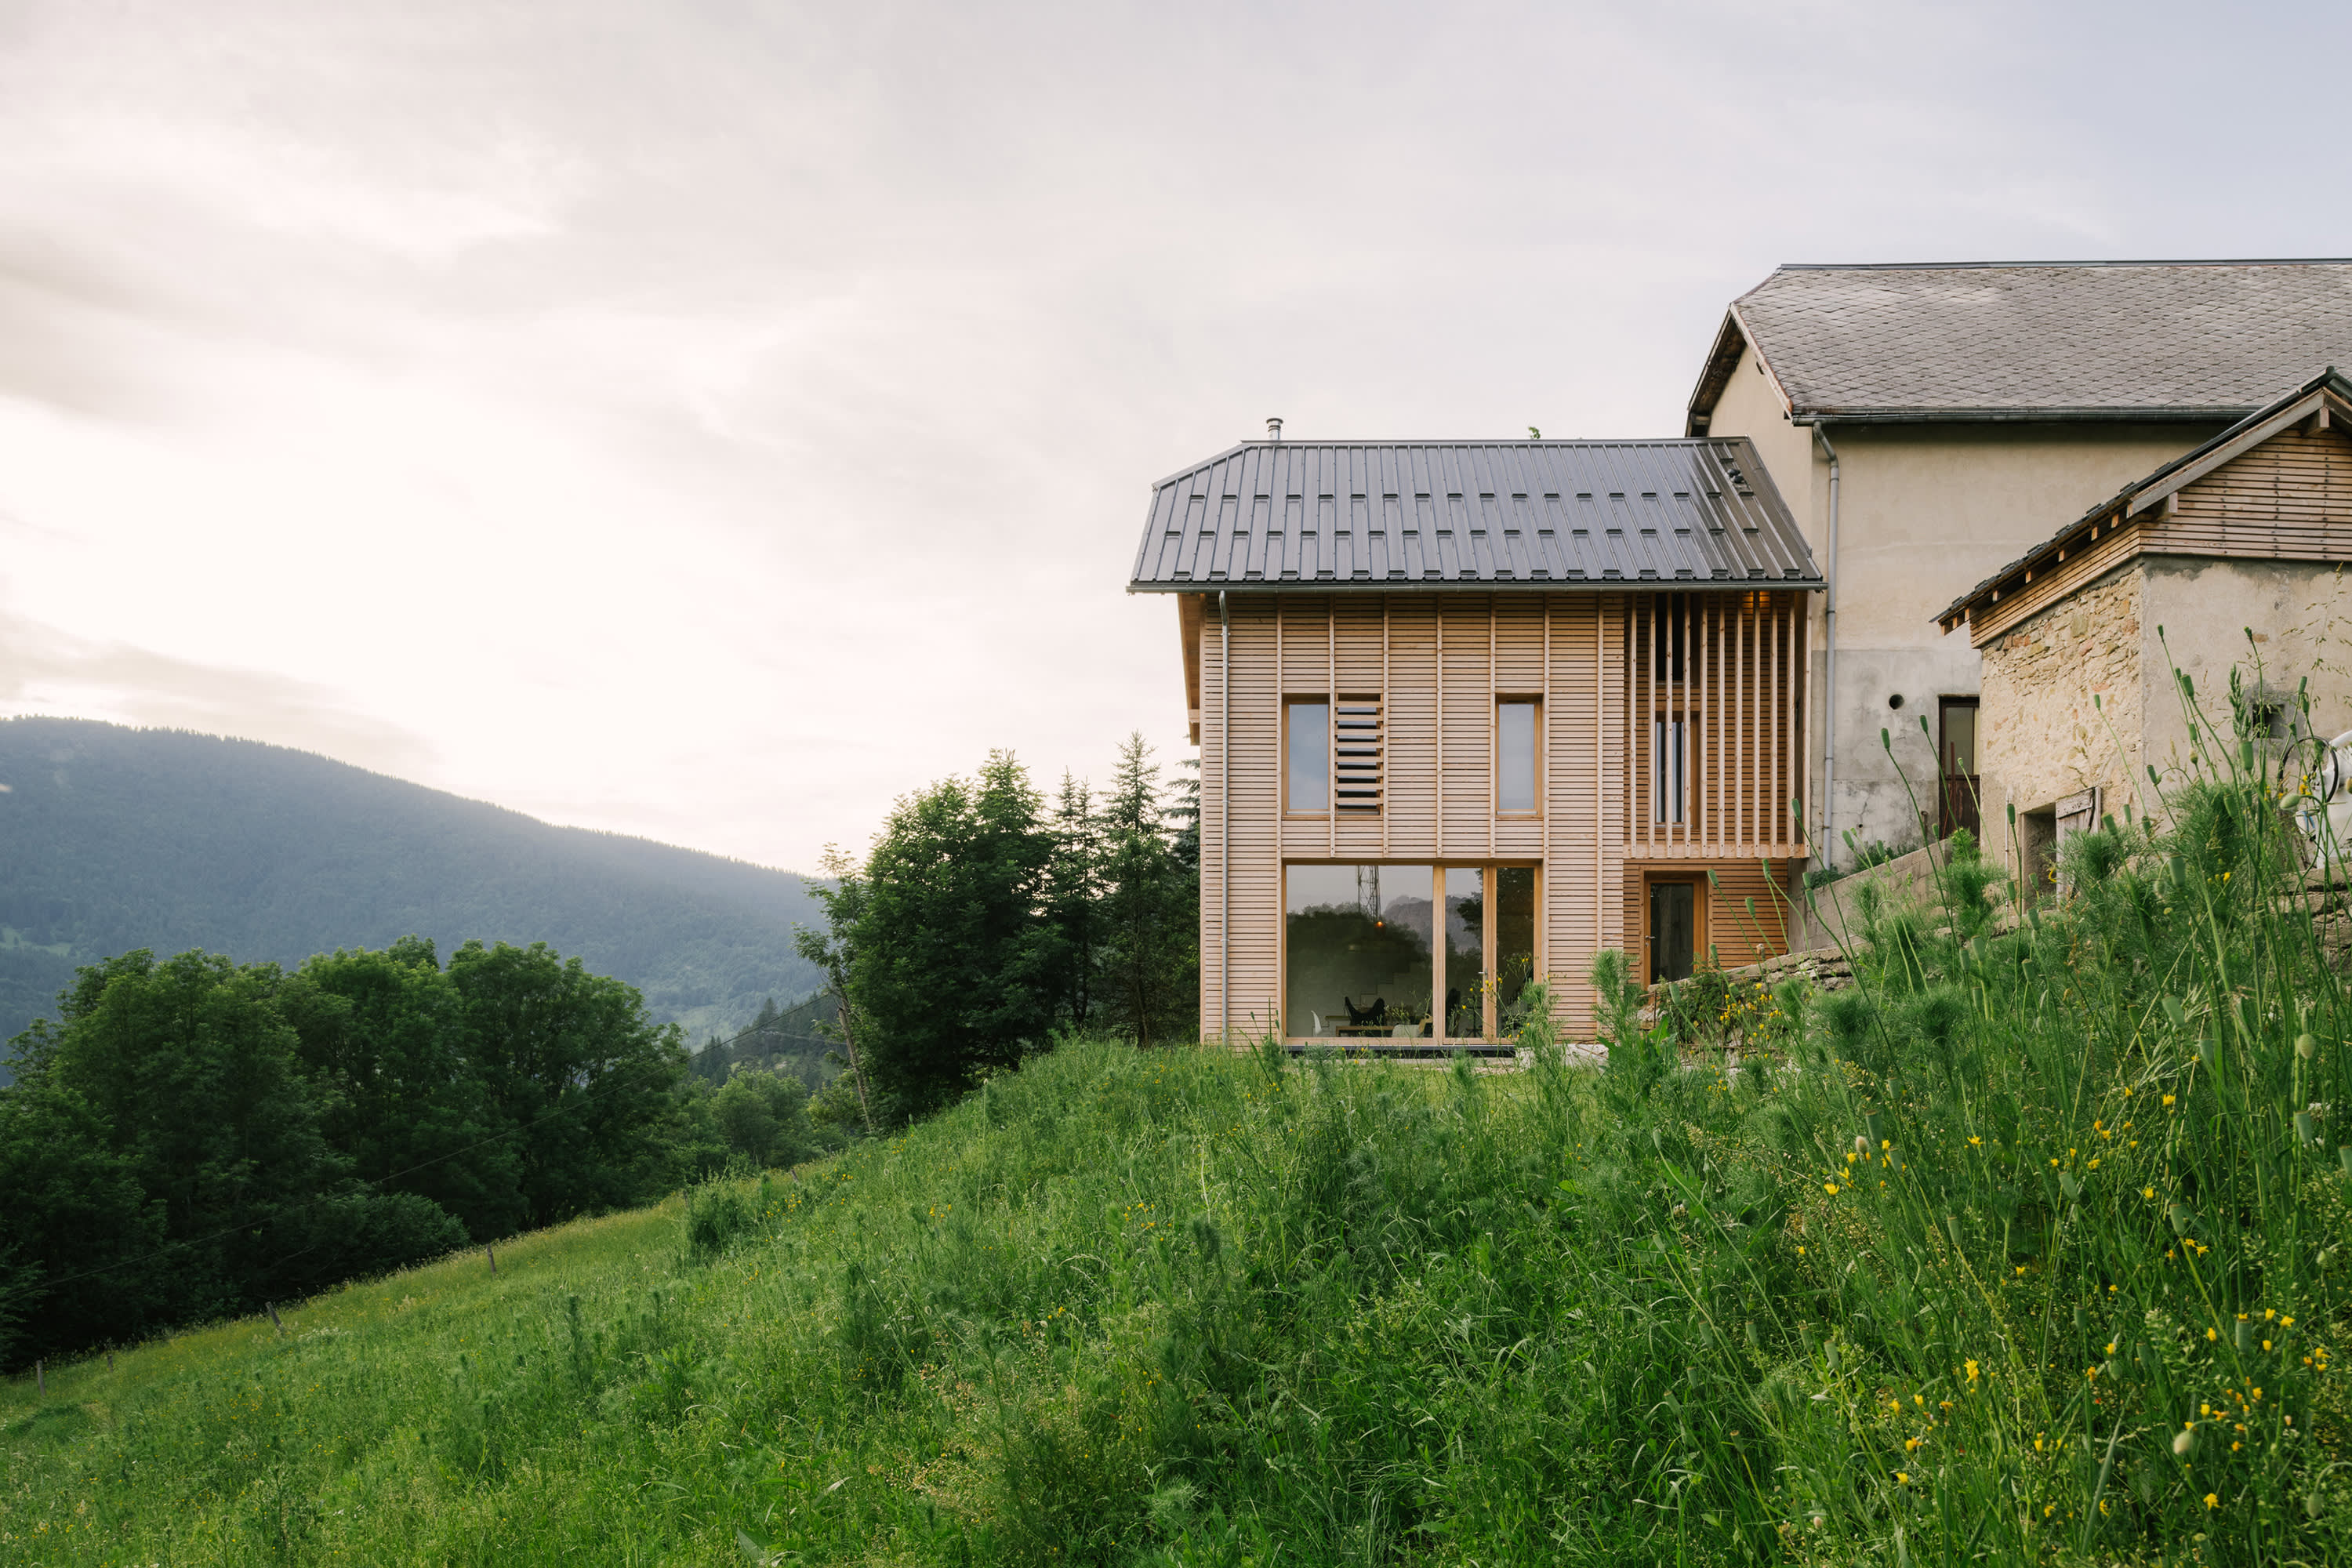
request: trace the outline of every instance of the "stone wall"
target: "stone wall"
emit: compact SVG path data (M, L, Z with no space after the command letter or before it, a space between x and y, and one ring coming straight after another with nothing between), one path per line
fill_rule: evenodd
M2137 560L2053 605L1985 647L1979 740L1987 851L2009 858L2007 809L2013 805L2021 816L2090 788L2102 790L2101 811L2120 814L2127 782L2139 777L2149 691L2144 652L2145 568Z
M1934 899L1934 874L1947 862L1948 847L1941 841L1912 851L1879 866L1847 875L1825 885L1801 890L1789 919L1789 946L1791 951L1834 949L1848 941L1848 926L1859 912L1861 889L1874 885L1890 903Z
M2144 658L2151 700L2145 730L2146 763L2174 777L2188 768L2189 746L2186 712L2170 682L2173 665L2191 678L2203 721L2226 735L2233 726L2228 689L2234 667L2249 694L2289 706L2306 681L2312 727L2323 740L2352 728L2352 661L2345 651L2352 640L2352 586L2342 569L2326 563L2150 556L2144 560Z

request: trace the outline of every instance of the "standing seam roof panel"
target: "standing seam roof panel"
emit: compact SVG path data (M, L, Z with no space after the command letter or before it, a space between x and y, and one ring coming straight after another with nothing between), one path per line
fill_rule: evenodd
M1819 586L1819 571L1750 443L1732 438L1641 442L1244 444L1156 486L1130 587L1143 591L1289 583L1370 588L1414 584L1584 586L1648 583Z

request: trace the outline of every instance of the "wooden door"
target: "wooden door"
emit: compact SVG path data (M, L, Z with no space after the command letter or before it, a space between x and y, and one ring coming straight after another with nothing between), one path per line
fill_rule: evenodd
M1939 837L1948 837L1963 827L1980 837L1978 735L1979 700L1975 697L1946 697L1940 701L1939 777Z

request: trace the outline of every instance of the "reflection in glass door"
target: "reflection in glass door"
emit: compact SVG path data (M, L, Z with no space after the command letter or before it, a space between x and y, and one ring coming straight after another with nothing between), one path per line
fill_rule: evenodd
M1348 865L1292 865L1286 868L1285 1032L1292 1037L1357 1040L1426 1037L1434 1031L1430 999L1432 967L1430 904L1433 868L1419 866Z
M1939 716L1942 732L1939 761L1940 790L1940 837L1947 837L1962 828L1979 834L1979 782L1977 759L1978 701L1976 697L1941 699Z
M1455 867L1444 869L1445 1020L1444 1034L1452 1039L1480 1040L1486 1039L1486 926L1485 870L1477 867Z
M1685 980L1691 975L1698 942L1696 884L1689 880L1655 880L1649 884L1649 983Z
M1397 1050L1407 1041L1452 1041L1476 1046L1513 1039L1521 1026L1517 1009L1537 973L1538 878L1536 867L1291 863L1284 867L1283 1032L1289 1039Z
M1536 961L1536 869L1531 867L1498 867L1489 872L1494 887L1494 998L1496 1016L1489 1026L1502 1037L1516 1037L1518 1026L1515 1007L1534 975Z

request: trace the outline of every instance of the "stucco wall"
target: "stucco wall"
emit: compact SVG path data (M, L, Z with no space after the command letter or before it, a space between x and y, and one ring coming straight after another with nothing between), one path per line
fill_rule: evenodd
M1821 553L1826 499L1814 491L1826 486L1825 466L1817 486L1811 453L1813 439L1810 430L1791 424L1769 377L1760 371L1753 348L1743 348L1738 363L1717 399L1707 431L1711 437L1746 437L1754 442L1781 495L1803 530L1817 556Z
M2241 668L2248 689L2265 685L2279 700L2290 700L2299 683L2308 677L2313 728L2324 739L2352 730L2352 583L2340 569L2317 563L2150 556L2143 558L2147 582L2143 658L2151 691L2147 731L2148 759L2163 772L2184 767L2188 761L2189 720L2181 702L2172 695L2170 669L2174 665L2192 679L2199 707L2225 734L2230 729L2229 679L2232 667Z
M1917 837L1912 794L1931 809L1937 745L1917 728L1923 713L1934 727L1938 698L1978 692L1981 665L1964 631L1942 635L1933 617L1957 596L2105 498L2212 435L2211 427L2180 425L1832 425L1829 431L1841 457L1836 763L1830 796L1832 858L1843 864L1847 829L1862 842L1901 842ZM1709 434L1749 437L1826 566L1827 468L1809 431L1790 422L1750 350L1744 352L1715 410ZM1816 655L1812 714L1822 714L1822 664ZM1806 749L1817 778L1822 741L1816 731ZM1883 728L1895 747L1891 762L1880 741Z
M2059 601L1984 649L1979 739L1985 829L1994 853L2009 855L2007 809L2013 805L2021 816L2094 786L2102 790L2101 811L2120 814L2132 780L2142 779L2144 727L2151 693L2146 675L2146 587L2142 563L2135 561Z

